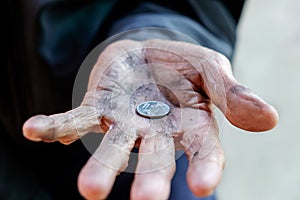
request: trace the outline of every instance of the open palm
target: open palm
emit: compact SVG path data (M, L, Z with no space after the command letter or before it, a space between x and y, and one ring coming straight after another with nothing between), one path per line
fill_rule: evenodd
M277 114L274 108L269 105L234 79L229 61L219 53L200 46L186 43L163 40L151 40L140 42L129 40L124 40L110 44L100 56L91 73L88 89L80 107L65 113L48 116L40 115L30 118L24 125L23 129L25 137L34 141L43 141L48 142L59 141L67 145L90 132L106 133L100 145L84 167L79 176L78 184L81 194L88 199L98 199L105 198L109 193L118 174L126 169L131 151L134 146L139 146L139 155L135 178L132 186L131 195L132 199L167 199L170 191L170 183L175 171L175 149L184 150L189 160L189 167L187 173L187 181L194 194L198 196L204 196L210 194L216 187L220 179L224 164L224 155L218 140L218 128L212 112L212 106L216 105L231 123L240 128L250 131L264 131L273 128L277 122ZM136 106L145 101L158 101L166 103L170 108L170 113L166 116L154 119L142 117L136 113Z

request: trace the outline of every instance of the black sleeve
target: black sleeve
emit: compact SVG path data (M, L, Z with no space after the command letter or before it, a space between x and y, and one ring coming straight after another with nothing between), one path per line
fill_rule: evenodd
M235 44L236 32L236 28L238 17L234 18L233 14L228 9L221 1L213 0L204 0L196 1L192 0L188 1L184 1L176 0L178 1L173 1L168 4L167 2L161 3L157 1L144 1L137 4L130 12L123 15L121 14L114 20L109 28L108 37L124 31L145 27L155 27L164 28L182 33L190 37L199 44L217 51L223 54L231 60ZM131 10L124 5L121 5L119 9L124 8L122 9Z

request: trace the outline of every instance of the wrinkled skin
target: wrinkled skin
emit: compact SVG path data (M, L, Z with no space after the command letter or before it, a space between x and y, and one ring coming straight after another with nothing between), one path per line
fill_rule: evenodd
M91 73L87 92L81 106L65 113L48 116L40 115L32 117L25 123L23 128L24 136L30 140L50 142L58 141L64 144L68 144L76 140L89 132L101 132L106 134L99 147L83 168L78 178L78 187L81 194L88 199L103 199L108 195L118 174L126 168L131 149L135 146L139 146L139 158L135 177L131 191L131 199L167 199L170 191L170 182L175 171L175 149L184 150L189 160L189 167L187 173L187 181L192 192L198 196L206 196L212 193L219 182L224 165L224 154L218 140L218 128L212 112L212 105L216 105L233 125L245 130L254 132L270 130L276 125L278 117L276 110L234 79L229 61L221 54L200 46L181 42L154 40L140 42L128 40L124 40L110 44L100 56ZM139 116L135 111L136 106L140 103L149 100L158 100L170 105L171 111L167 116L157 119L149 119Z

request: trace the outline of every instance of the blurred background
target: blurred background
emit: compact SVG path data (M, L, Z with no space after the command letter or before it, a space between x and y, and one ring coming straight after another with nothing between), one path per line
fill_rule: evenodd
M278 126L272 130L259 135L240 130L225 122L221 136L221 142L225 150L227 161L222 181L218 189L218 196L220 200L300 200L300 133L298 129L300 122L300 0L248 0L245 7L238 29L238 39L236 52L233 63L234 72L238 80L254 91L272 105L277 108L280 118Z

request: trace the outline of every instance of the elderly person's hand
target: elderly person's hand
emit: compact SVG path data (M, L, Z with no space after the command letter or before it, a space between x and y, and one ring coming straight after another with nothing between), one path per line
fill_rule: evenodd
M140 42L129 40L124 40L110 44L99 57L91 74L87 92L81 106L65 113L48 116L40 115L30 118L24 125L23 129L25 137L34 141L43 141L47 142L58 141L64 144L68 144L90 132L106 133L99 147L83 168L79 176L78 183L79 190L86 199L99 199L106 198L110 191L117 175L126 168L131 150L135 146L139 146L139 157L134 180L131 191L131 199L167 199L170 191L170 183L175 171L175 149L184 149L189 160L189 167L187 173L187 181L192 192L198 196L205 196L212 193L220 179L224 165L224 155L218 140L218 128L212 112L212 104L216 105L233 125L245 130L257 132L269 130L276 125L278 116L275 109L234 79L229 61L219 53L200 46L187 43L163 40L151 40ZM170 107L170 113L164 117L152 119L141 116L136 112L136 106L145 101L162 101Z

